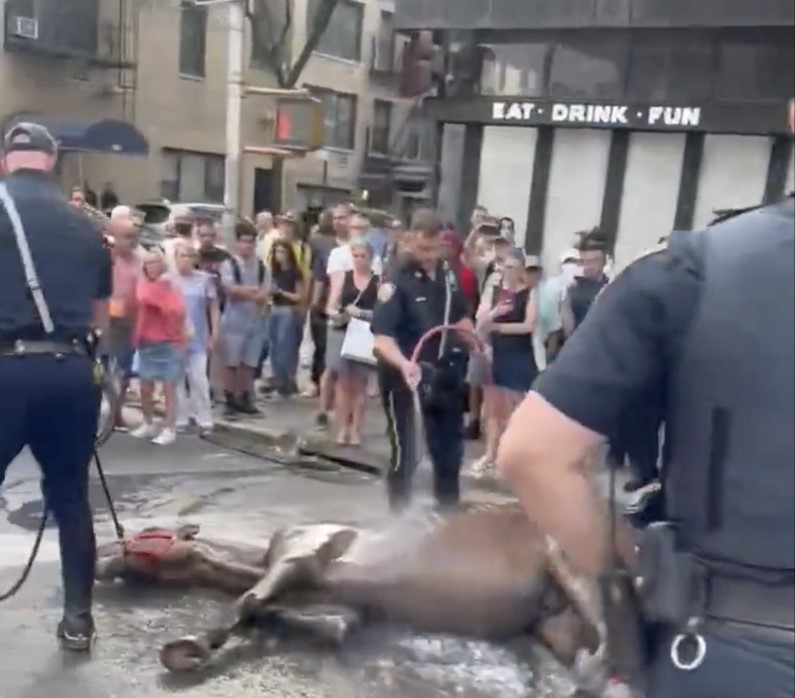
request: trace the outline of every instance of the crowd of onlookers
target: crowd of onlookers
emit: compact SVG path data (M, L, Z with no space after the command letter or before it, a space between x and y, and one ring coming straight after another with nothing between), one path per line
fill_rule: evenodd
M375 387L373 364L343 356L346 329L352 321L369 322L377 302L379 286L412 245L412 233L386 213L360 210L351 205L339 205L322 212L309 226L299 214L259 212L254 221L237 220L231 245L222 244L218 222L196 217L189 209L175 206L168 224L171 236L161 246L143 250L137 244L139 222L129 207L116 206L110 216L109 232L114 240L114 291L110 309L109 349L121 376L121 395L125 395L131 376L137 376L144 422L132 435L166 446L193 423L203 433L213 429L213 404L219 404L226 418L260 415L259 398L276 401L300 396L317 402L317 427L331 429L338 444L360 445L367 402ZM448 226L441 235L443 253L468 300L477 331L488 350L470 358L467 382L468 438L485 438L486 452L472 467L477 474L491 470L501 435L515 406L583 318L587 303L604 283L607 258L596 230L584 235L579 245L563 253L559 268L545 275L540 259L517 248L513 221L509 218L496 219L480 206L473 212L470 230L461 235ZM155 395L161 395L166 413L159 428L155 418ZM301 346L311 345L311 355L301 362ZM118 429L125 429L120 409L115 419ZM299 380L302 362L308 370L305 381Z

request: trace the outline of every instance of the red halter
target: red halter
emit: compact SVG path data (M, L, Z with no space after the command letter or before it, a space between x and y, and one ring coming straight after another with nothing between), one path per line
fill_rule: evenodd
M154 529L141 532L125 540L123 551L125 557L136 557L143 558L147 563L159 564L164 556L170 551L177 539L175 532L164 529Z

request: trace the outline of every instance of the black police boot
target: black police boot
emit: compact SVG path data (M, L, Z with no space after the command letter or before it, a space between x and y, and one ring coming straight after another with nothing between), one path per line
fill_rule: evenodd
M96 637L94 622L90 612L83 612L77 613L66 611L57 629L57 635L64 649L76 652L86 652L90 651Z
M254 404L250 393L247 392L242 394L238 404L238 409L240 413L247 415L254 416L261 415L262 413Z
M96 559L96 543L86 485L68 495L63 492L61 479L57 479L43 485L44 496L58 523L58 528L62 578L64 593L63 618L58 627L57 633L65 649L83 652L90 650L94 637L94 625L91 613Z
M228 418L233 418L238 414L239 410L238 398L232 393L226 390L224 396L225 394L224 416Z

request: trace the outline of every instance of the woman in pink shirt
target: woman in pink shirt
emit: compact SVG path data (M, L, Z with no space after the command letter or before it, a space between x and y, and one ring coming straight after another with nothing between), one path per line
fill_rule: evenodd
M141 399L144 424L131 434L136 437L150 439L157 445L169 445L176 440L177 386L184 377L185 365L185 349L187 341L186 308L181 292L164 274L166 269L163 257L159 252L147 252L143 262L143 276L137 287L137 312L134 339L139 358L138 374L141 385ZM157 383L162 384L166 411L164 428L159 434L154 422L154 391Z

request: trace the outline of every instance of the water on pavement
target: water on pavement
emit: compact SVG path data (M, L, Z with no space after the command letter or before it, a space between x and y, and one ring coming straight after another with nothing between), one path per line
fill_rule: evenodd
M20 594L0 608L0 698L162 698L166 696L190 698L447 698L549 698L567 695L572 687L543 654L533 647L509 648L443 636L420 636L394 629L369 628L340 650L316 647L303 642L261 636L236 641L206 673L184 677L165 675L158 662L158 650L166 640L202 629L222 609L225 600L209 594L133 589L121 585L97 588L95 610L100 639L89 661L60 653L52 633L61 612L58 553L54 530L48 530L33 575ZM124 526L131 531L157 524L173 526L176 521L200 523L204 535L263 546L274 530L282 525L322 521L363 524L380 522L386 514L381 483L364 474L347 471L288 470L280 466L227 452L197 440L186 439L164 450L117 435L101 453ZM26 559L42 514L37 469L29 455L24 453L12 467L0 492L0 591L11 585ZM107 541L113 535L99 485L94 481L92 490L98 539Z

